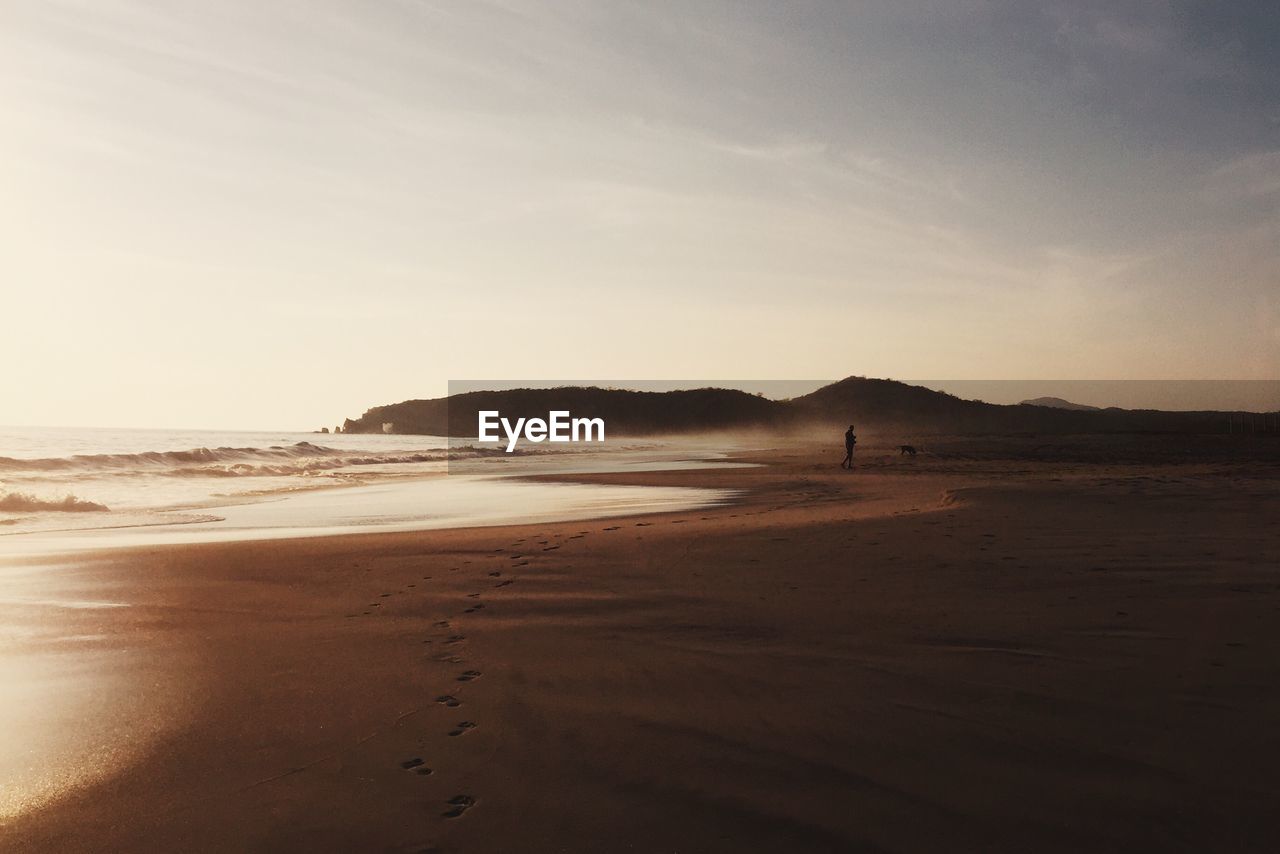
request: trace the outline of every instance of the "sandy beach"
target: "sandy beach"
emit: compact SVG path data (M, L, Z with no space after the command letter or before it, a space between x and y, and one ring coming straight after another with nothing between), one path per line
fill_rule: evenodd
M724 508L583 522L120 550L45 567L55 592L83 607L7 606L17 631L4 660L38 684L70 683L87 692L9 737L32 745L28 790L7 793L0 848L6 851L720 852L1269 850L1280 830L1280 739L1273 724L1280 713L1280 466L1266 441L1209 452L1193 463L1161 446L1093 440L1047 448L971 441L908 457L869 442L852 474L838 469L839 451L800 444L749 455L758 468L573 476L578 481L742 489L742 499Z

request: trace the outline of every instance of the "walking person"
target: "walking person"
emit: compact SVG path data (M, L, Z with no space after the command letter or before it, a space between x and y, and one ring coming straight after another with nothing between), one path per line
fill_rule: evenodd
M845 434L845 441L846 455L841 464L842 468L851 470L853 466L853 459L854 447L856 444L856 436L854 432L854 425L851 424Z

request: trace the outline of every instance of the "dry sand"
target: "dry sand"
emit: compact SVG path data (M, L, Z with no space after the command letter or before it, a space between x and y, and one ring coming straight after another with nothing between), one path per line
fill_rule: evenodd
M65 618L107 672L138 691L105 700L66 727L103 774L0 827L2 851L789 852L826 851L1269 851L1280 836L1280 525L1279 470L1264 448L1203 463L1115 444L1003 448L972 442L947 444L913 459L865 449L853 474L838 469L839 449L796 448L759 454L764 468L594 478L745 488L744 501L726 509L613 521L168 548L100 555L62 573L63 582L133 603L129 608L78 610ZM124 707L139 742L126 751L95 742L98 718L117 719Z

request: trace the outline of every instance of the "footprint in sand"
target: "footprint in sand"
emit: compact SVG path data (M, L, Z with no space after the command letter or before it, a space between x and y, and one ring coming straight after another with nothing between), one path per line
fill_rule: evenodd
M602 530L606 531L615 531L620 529L619 526L613 526L611 527L607 527Z
M473 613L486 607L482 604L478 604L474 606L466 609L465 608L464 613Z
M451 708L455 708L461 705L461 702L455 697L451 695L442 695L436 698L435 702Z
M450 622L446 620L442 620L432 624L436 627L441 628L446 628L450 626Z
M401 762L400 765L402 769L408 770L416 768L424 765L424 760L419 757L415 757Z
M450 798L447 802L450 808L443 813L443 817L454 818L462 816L465 812L476 804L476 799L470 795L461 794Z
M478 592L477 593L473 593L467 594L468 598L477 598L482 594Z
M445 641L445 643L450 645L459 643L465 639L465 635L456 634L448 637Z
M457 677L457 681L462 682L467 682L472 681L480 677L483 674L477 670L469 670Z
M460 736L468 730L475 728L478 725L470 721L462 721L457 724L457 728L449 732L448 735L452 737Z
M493 586L498 587L502 587L510 585L514 583L514 579L508 579L499 582Z
M502 575L501 571L499 571L495 570L488 573L489 576L494 577L498 577Z

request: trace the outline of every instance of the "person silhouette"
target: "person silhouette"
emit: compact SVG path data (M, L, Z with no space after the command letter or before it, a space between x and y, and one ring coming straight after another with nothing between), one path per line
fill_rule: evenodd
M854 432L854 425L851 424L845 434L845 441L846 455L840 467L852 470L853 465L853 459L854 447L856 444L856 436Z

